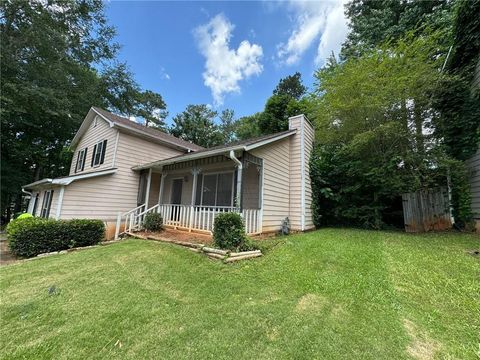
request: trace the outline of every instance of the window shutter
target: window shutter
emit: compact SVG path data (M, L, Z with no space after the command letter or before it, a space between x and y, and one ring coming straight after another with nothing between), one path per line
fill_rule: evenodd
M106 150L107 142L107 140L104 140L103 142L102 151L101 155L100 164L103 164L104 162Z
M77 156L77 160L75 166L75 173L77 173L80 159L81 151L78 151Z
M44 218L45 216L45 210L48 193L49 192L45 191L44 194L42 201L42 205L40 211L40 217Z
M88 147L86 147L84 151L83 159L82 168L81 170L83 171L85 166L87 155Z
M44 216L48 219L50 214L51 202L52 204L53 195L54 191L52 189L50 192L50 196L48 200L48 204L46 212L46 216Z
M97 145L95 145L93 151L91 163L91 167L95 166L94 165L94 162L96 154L97 149Z

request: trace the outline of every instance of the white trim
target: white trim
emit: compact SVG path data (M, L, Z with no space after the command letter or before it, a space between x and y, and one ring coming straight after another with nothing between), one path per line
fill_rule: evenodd
M119 133L121 133L117 130L116 138L115 143L114 150L113 154L112 167L115 167L117 151L118 147L119 137Z
M115 123L114 123L113 127L117 127L143 136L154 140L160 143L165 144L168 146L176 148L183 149L189 151L198 151L198 147L197 149L195 149L191 147L180 145L172 141L169 141L165 139L162 139L154 135L152 135L141 130L133 128L123 124Z
M22 186L27 189L32 188L36 186L47 184L58 185L68 185L75 181L100 176L113 174L118 170L115 168L113 169L88 173L84 174L76 175L60 178L55 178L53 179L49 178L43 179L33 183Z
M151 183L152 173L152 169L150 168L148 173L146 189L145 198L146 209L150 208L149 207L149 201L150 191Z
M97 116L98 116L109 124L110 128L111 127L113 126L113 122L110 121L102 115L96 111L92 108L90 108L80 127L76 133L70 145L71 150L72 149L77 147L76 146L80 140L81 138L88 129Z
M165 180L168 174L166 173L162 173L161 176L159 194L158 203L159 205L163 202L162 201L164 190L164 185L166 180Z
M198 159L216 155L221 155L223 154L229 157L229 153L232 151L246 151L254 149L268 144L282 139L289 136L296 134L297 130L293 129L287 133L273 137L269 139L250 145L239 145L217 149L208 150L199 152L195 152L171 158L148 163L146 164L134 166L132 168L134 171L147 169L151 167L156 167Z
M59 196L57 202L57 206L56 211L55 220L59 220L60 218L61 211L62 207L64 194L65 188L65 186L61 186Z
M254 144L245 146L243 150L248 151L263 146L290 136L296 133L296 130L292 130L291 132L280 135Z
M301 126L300 124L301 129L300 133L301 149L301 231L305 231L305 144L304 133L305 129L304 122L304 118L302 115L301 122Z

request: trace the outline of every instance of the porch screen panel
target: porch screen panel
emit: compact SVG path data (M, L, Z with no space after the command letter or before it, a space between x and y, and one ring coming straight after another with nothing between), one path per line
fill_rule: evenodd
M217 174L213 174L211 175L204 175L203 178L203 182L202 195L203 193L202 201L202 205L207 206L215 206L216 191L217 179Z
M225 173L221 174L218 174L217 185L217 197L216 206L232 206L232 196L233 174L231 173Z
M201 205L202 192L202 188L203 176L201 173L200 175L198 175L196 187L196 194L195 205Z

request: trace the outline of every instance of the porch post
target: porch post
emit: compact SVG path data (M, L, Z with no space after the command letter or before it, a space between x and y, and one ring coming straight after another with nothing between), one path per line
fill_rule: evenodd
M191 232L193 225L194 212L194 208L196 196L197 183L198 179L198 175L200 171L200 169L196 167L195 166L192 170L193 177L192 186L192 191L191 204L190 211L189 228L189 232Z
M148 174L146 190L145 197L145 207L144 211L148 209L148 205L150 192L151 182L152 172L152 168L150 168Z
M158 204L161 205L163 197L164 187L165 183L165 179L167 175L167 173L162 173L161 176L160 188L159 193Z

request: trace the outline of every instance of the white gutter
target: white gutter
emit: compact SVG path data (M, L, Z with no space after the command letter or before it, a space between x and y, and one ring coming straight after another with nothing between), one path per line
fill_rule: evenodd
M133 166L131 169L135 171L147 169L151 167L169 165L173 164L207 157L217 155L227 154L231 151L248 151L268 144L282 139L286 137L290 136L296 133L295 128L287 133L274 137L249 145L234 145L231 147L226 147L218 149L207 150L203 151L198 151L191 153L149 163L141 165Z
M241 206L241 196L242 176L243 166L242 162L238 160L235 156L234 150L230 150L229 156L231 160L235 162L237 165L237 187L236 202L235 206L240 208Z

